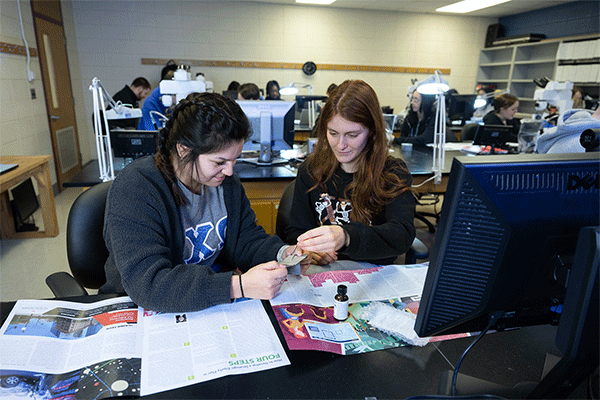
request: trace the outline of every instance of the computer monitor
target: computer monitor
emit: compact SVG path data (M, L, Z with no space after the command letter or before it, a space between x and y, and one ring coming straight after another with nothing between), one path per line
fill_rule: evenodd
M476 94L463 95L455 94L457 95L452 95L450 99L446 98L449 102L449 106L447 114L448 119L451 121L452 125L462 126L471 119L475 110L474 106L474 102L477 96Z
M242 161L255 163L258 165L271 165L275 163L284 163L289 161L277 157L273 157L272 151L278 151L292 149L294 140L295 130L294 126L295 106L295 102L282 101L276 100L268 101L246 100L238 100L237 102L240 106L248 118L251 124L252 132L250 139L245 144L243 149L247 151L258 151L260 156L256 159L250 158L243 158Z
M492 315L498 317L491 329L498 330L505 328L556 323L560 320L560 310L564 300L570 265L575 251L578 234L582 228L599 225L600 171L600 153L498 155L482 157L457 157L453 161L436 237L431 252L429 266L414 329L420 337L454 333L479 332L487 327Z
M394 131L394 128L396 124L397 118L398 116L394 114L383 114L385 123L386 123L386 127L387 129L390 133Z
M485 124L479 126L474 136L473 143L475 145L491 146L494 149L502 149L506 147L506 144L510 139L514 128L510 125L495 125Z
M236 90L226 90L221 93L225 96L233 100L237 100L238 96L238 91Z
M321 95L296 95L295 98L297 105L297 109L299 110L304 109L308 109L309 107L309 103L313 101L326 101L328 97L329 96Z
M126 130L116 129L110 131L111 146L112 148L114 157L133 158L135 159L143 156L156 154L157 148L157 137L158 131L134 130Z

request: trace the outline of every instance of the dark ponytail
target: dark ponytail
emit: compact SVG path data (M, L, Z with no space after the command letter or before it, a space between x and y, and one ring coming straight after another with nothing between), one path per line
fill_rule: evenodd
M174 109L172 115L158 134L157 145L156 164L170 186L177 204L181 205L186 203L185 198L179 188L173 164L173 157L180 157L175 146L179 143L191 150L182 158L178 159L178 164L183 167L188 164L195 164L199 155L216 152L235 142L246 141L250 135L250 126L246 116L238 104L234 101L216 93L194 93L178 103Z

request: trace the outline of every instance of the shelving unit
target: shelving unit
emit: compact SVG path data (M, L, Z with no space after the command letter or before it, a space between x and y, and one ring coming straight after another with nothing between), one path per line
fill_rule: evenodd
M600 79L600 39L593 39L589 40L569 41L563 41L559 47L557 58L558 58L558 64L556 76L557 79L565 79L568 75L575 86L581 87L585 93L596 99L599 97Z
M494 47L481 50L477 75L477 84L494 85L497 89L506 90L519 98L519 115L528 116L535 112L534 92L538 88L533 79L546 77L552 80L571 80L575 85L583 87L585 91L593 97L598 99L598 90L600 77L596 76L595 80L590 82L578 82L571 78L565 78L557 75L557 71L564 72L558 65L575 64L587 67L593 63L600 64L600 58L590 58L573 60L559 59L559 48L566 43L578 41L598 41L599 35L587 35L589 36L557 39L550 39L537 42ZM600 49L589 44L585 49Z

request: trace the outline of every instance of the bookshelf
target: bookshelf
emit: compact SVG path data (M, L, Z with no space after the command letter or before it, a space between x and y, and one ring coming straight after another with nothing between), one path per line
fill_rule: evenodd
M520 107L520 114L531 114L535 112L535 103L533 96L537 86L533 80L537 78L547 77L551 80L563 81L568 80L583 88L585 92L593 97L598 99L598 88L600 84L600 35L590 35L586 36L544 40L536 42L486 48L481 50L477 75L477 84L493 85L498 89L507 90L519 98Z

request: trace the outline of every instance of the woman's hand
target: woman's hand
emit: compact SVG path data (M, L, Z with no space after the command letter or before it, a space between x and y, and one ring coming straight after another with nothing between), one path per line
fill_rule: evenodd
M337 252L327 253L308 252L310 256L306 259L310 259L310 263L318 265L327 265L337 260Z
M341 226L337 225L327 225L312 229L304 233L297 238L298 247L307 252L322 253L332 255L338 250L343 247L349 245L349 236Z
M257 265L249 270L241 276L242 287L244 296L249 298L269 300L275 297L279 291L284 281L287 274L287 267L274 261L269 262ZM242 297L239 285L239 277L234 275L232 278L232 298L237 298Z

